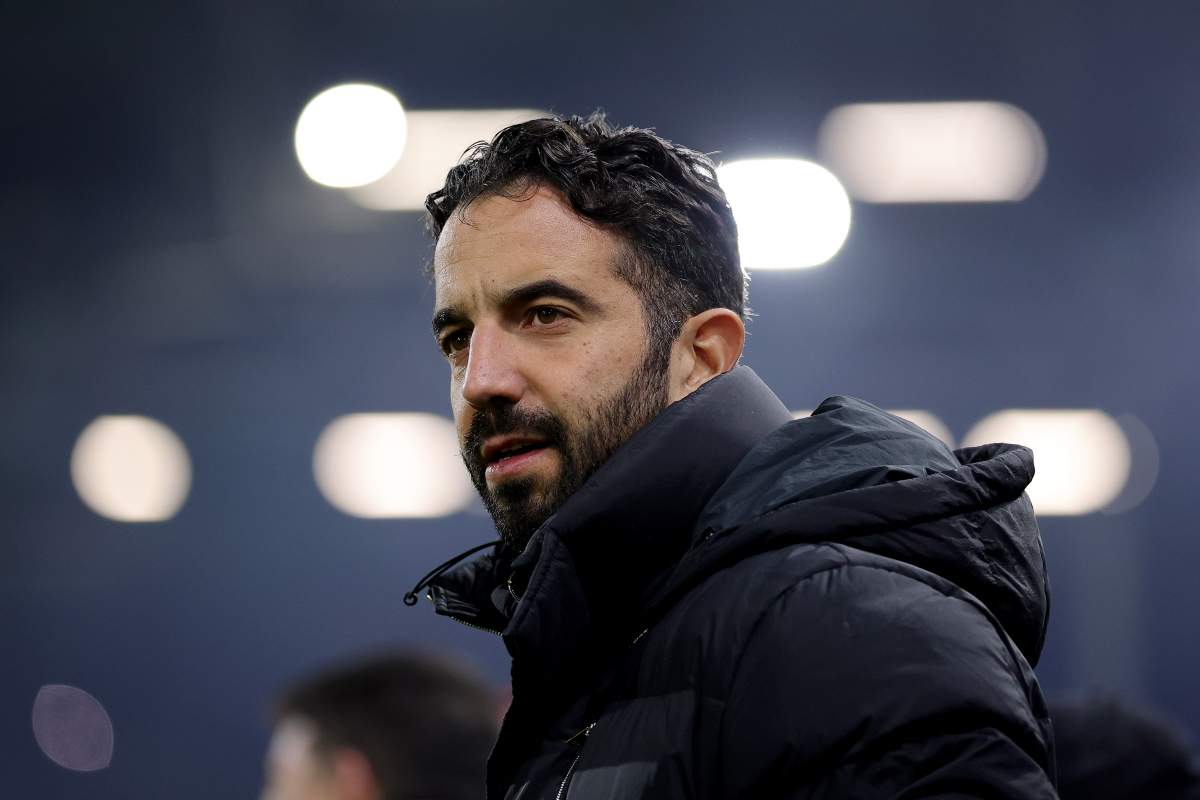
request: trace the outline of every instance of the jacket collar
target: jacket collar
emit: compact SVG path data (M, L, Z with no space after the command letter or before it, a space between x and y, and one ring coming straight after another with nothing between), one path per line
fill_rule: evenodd
M694 524L710 498L750 450L765 436L792 417L786 408L750 368L742 366L716 378L669 407L625 442L534 536L525 552L515 558L503 548L446 573L432 583L429 592L439 612L482 627L504 627L505 642L514 659L514 685L520 670L528 680L554 681L571 662L597 654L595 649L629 634L646 602L689 547ZM504 603L510 581L521 601Z

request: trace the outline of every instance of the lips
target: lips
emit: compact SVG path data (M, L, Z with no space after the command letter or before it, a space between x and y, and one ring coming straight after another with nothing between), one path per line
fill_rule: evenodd
M517 445L498 452L488 460L488 463L499 463L523 454L542 449L547 445L543 444L531 444Z
M550 443L543 439L531 437L513 436L505 436L501 437L494 437L486 442L482 449L483 460L488 465L497 464L547 448Z
M486 467L484 473L488 482L496 482L520 477L543 460L549 450L550 443L543 440L535 441L524 440L520 441L511 440L485 448Z
M545 409L527 409L509 405L499 405L474 414L463 442L464 459L477 487L482 487L485 482L494 486L510 479L518 479L553 470L560 448L566 437L562 423Z

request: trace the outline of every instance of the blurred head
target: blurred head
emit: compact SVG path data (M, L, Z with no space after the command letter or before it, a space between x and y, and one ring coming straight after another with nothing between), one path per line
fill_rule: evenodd
M736 365L744 341L745 279L738 260L735 222L709 159L640 129L615 130L598 114L588 119L540 119L506 128L489 144L478 144L427 202L430 232L437 240L433 269L436 292L434 334L451 367L451 399L464 459L502 537L515 547L523 548L532 533L631 435L668 405Z
M263 800L477 800L484 797L485 762L496 734L495 706L488 692L473 679L451 666L426 658L408 656L382 658L320 676L290 691L277 705L274 731L267 758Z
M1049 705L1054 730L1059 794L1062 800L1200 800L1200 764L1192 747L1174 722L1150 710L1136 708L1111 697L1098 696L1081 703L1059 703Z

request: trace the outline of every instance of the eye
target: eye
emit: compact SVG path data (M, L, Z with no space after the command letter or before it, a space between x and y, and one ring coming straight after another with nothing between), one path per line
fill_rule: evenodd
M542 307L535 310L534 317L537 323L545 325L555 322L561 315L560 311L551 307Z
M448 355L463 350L468 346L470 338L470 331L466 329L459 329L451 333L444 337L441 344L444 352Z

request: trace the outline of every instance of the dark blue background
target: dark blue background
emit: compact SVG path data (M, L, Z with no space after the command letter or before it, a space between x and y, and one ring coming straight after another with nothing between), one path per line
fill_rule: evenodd
M290 146L295 117L312 94L342 81L371 81L394 90L409 109L516 107L583 113L602 105L619 124L637 124L722 158L813 154L817 127L829 108L857 101L999 99L1023 107L1041 124L1049 146L1048 170L1039 188L1021 204L856 206L849 240L840 255L813 271L753 275L748 362L792 408L811 408L829 394L855 394L885 407L931 409L960 437L978 418L1004 407L1090 407L1137 415L1158 436L1162 475L1149 499L1125 515L1042 519L1056 603L1040 676L1048 693L1065 697L1099 685L1156 703L1199 730L1199 545L1191 506L1200 356L1200 4L1183 0L1156 2L750 2L482 0L35 3L21 0L0 7L0 779L7 797L241 799L257 793L269 698L285 681L331 660L390 645L434 647L462 654L496 685L506 680L506 656L497 638L401 605L401 596L428 567L493 535L486 517L471 513L434 521L362 521L339 514L320 497L311 477L312 444L331 418L354 411L417 410L448 414L446 367L427 335L432 292L420 269L429 254L419 215L369 213L303 177ZM145 413L170 425L189 446L196 480L183 512L167 523L131 525L105 521L82 506L69 481L68 456L81 428L100 413ZM38 751L28 720L38 687L55 682L83 687L106 705L115 726L116 753L109 769L87 775L59 769Z

